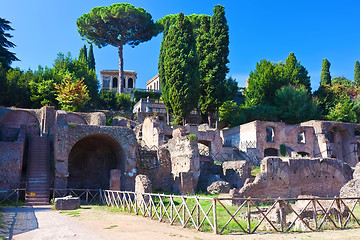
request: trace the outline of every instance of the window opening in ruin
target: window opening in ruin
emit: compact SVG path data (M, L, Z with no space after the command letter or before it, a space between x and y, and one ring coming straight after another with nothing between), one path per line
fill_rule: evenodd
M298 143L301 144L305 144L306 142L305 136L305 132L303 131L302 131L298 133Z
M134 86L132 85L134 85L133 81L134 82L132 78L129 78L128 81L128 88L134 88Z
M115 76L112 80L112 87L114 88L118 88L118 80Z
M278 150L274 148L266 148L264 151L264 157L271 156L278 156Z
M266 142L274 142L275 140L274 128L272 127L267 126L266 129Z
M360 129L354 129L354 134L356 137L360 137Z

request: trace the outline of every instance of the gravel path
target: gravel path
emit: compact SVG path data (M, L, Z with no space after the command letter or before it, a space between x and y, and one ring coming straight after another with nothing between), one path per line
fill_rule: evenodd
M139 239L153 240L184 239L195 240L214 240L231 239L235 240L242 239L252 240L259 239L273 240L284 239L360 239L360 229L328 231L312 233L308 232L304 233L279 234L227 235L215 235L211 233L198 232L192 229L184 229L178 226L172 226L145 218L123 213L105 211L103 208L94 206L81 208L80 210L61 212L52 210L50 206L41 206L39 207L6 207L2 209L5 219L5 230L0 235L9 239L26 240L37 239L35 240L72 239L82 239L86 240L99 239L118 239L135 240Z

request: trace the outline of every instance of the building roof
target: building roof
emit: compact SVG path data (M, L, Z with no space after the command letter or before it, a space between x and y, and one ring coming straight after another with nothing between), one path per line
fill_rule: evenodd
M148 85L154 81L159 78L159 74L157 74L147 82L146 85Z
M111 73L109 74L114 74L114 73L118 74L119 72L119 70L104 70L100 71L100 74ZM133 74L137 75L137 73L135 71L131 70L124 70L124 73L129 74Z

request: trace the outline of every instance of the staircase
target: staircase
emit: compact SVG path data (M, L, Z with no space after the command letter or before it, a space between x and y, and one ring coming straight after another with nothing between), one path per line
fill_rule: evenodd
M33 136L30 141L29 152L27 175L26 192L25 201L26 205L45 205L49 204L49 195L50 191L49 187L49 179L50 175L49 170L50 170L49 163L50 165L49 156L49 145L48 138L46 137Z

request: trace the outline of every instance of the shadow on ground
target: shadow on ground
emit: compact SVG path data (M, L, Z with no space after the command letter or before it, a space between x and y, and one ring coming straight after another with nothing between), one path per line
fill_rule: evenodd
M15 235L30 231L38 228L38 223L37 219L35 215L35 211L49 210L49 207L38 207L35 209L30 206L26 206L22 207L1 207L1 211L3 215L2 223L0 227L0 237L7 239L12 239L14 235Z

